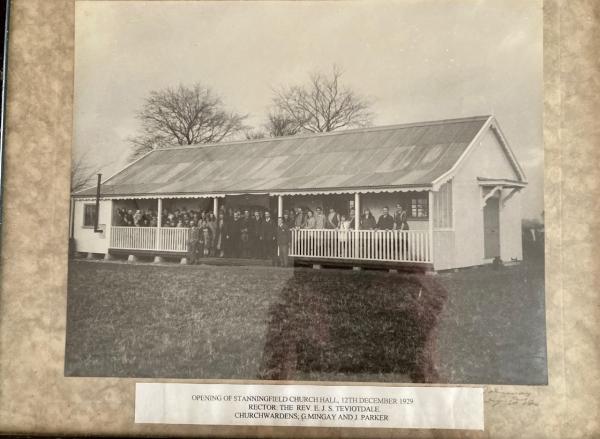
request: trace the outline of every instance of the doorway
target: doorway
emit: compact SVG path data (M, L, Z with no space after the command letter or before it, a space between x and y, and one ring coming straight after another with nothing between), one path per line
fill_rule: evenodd
M500 256L500 230L499 207L499 197L491 197L486 202L484 209L484 259L492 259Z

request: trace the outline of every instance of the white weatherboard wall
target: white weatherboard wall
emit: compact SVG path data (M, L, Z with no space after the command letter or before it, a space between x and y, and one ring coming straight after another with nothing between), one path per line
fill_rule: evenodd
M433 270L445 270L455 268L455 232L451 230L433 230Z
M438 192L433 192L434 205L430 207L430 212L433 212L433 266L434 270L447 270L455 267L455 241L454 218L454 198L453 181L452 179L441 186Z
M95 200L89 200L85 201L79 200L75 200L74 204L73 231L73 236L75 240L76 247L76 251L80 252L105 254L108 250L110 236L110 227L112 223L112 200L101 200L99 212L99 224L103 226L104 232L100 233L94 232L94 227L84 227L84 205L89 204L95 204Z
M453 268L479 265L486 262L484 258L484 239L482 199L481 189L478 183L477 177L517 180L518 177L494 132L488 128L459 168L453 180L453 200L455 212L455 239ZM501 256L502 260L509 260L512 256L521 259L521 211L519 194L515 194L500 211L500 234ZM506 196L509 190L504 190L502 196Z

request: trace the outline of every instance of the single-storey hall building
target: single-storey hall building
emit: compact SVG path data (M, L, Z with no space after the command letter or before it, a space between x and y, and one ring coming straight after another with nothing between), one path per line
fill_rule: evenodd
M118 253L185 256L189 228L163 227L159 220L156 227L123 227L115 222L117 209L167 209L200 207L218 212L221 206L237 208L261 206L280 216L283 210L299 206L308 209L333 207L339 212L355 211L355 224L359 224L359 215L367 207L377 219L386 205L392 213L399 202L407 210L409 230L362 230L358 227L345 232L328 229L292 229L289 251L291 257L316 263L341 262L356 266L381 263L386 266L418 265L427 270L443 270L491 263L497 256L504 261L522 260L520 192L527 184L525 175L493 115L357 129L326 133L152 150L103 182L100 187L98 220L100 232L95 227L97 187L72 194L71 234L78 252L108 255Z

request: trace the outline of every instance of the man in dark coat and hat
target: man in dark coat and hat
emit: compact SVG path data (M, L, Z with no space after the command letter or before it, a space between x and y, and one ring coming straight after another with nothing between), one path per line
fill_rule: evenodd
M263 249L263 257L266 259L271 259L274 263L276 244L276 227L274 222L271 216L269 211L265 211L264 215L264 219L261 224Z
M283 218L278 218L277 235L277 241L279 256L279 264L284 267L287 267L289 262L289 246L291 238L290 228L285 222Z

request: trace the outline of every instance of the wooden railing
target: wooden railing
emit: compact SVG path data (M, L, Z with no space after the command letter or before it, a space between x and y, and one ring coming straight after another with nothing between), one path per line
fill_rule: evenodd
M428 231L422 230L397 231L375 230L353 230L345 231L325 229L312 230L308 229L293 229L290 247L290 256L316 258L365 260L399 262L430 263L431 259Z
M167 228L145 227L128 227L112 226L110 236L110 248L116 249L139 250L152 250L176 252L186 252L189 228Z
M110 248L137 250L152 250L156 249L156 238L158 229L154 227L112 227L110 235Z
M326 229L292 229L289 250L289 255L297 257L400 262L429 263L433 260L430 251L428 230L395 231L371 230L346 231ZM125 227L113 226L111 230L110 239L110 248L132 250L150 250L174 252L186 252L189 229L185 228Z
M164 251L183 252L187 252L187 245L189 230L188 228L159 228L159 241L158 250Z

